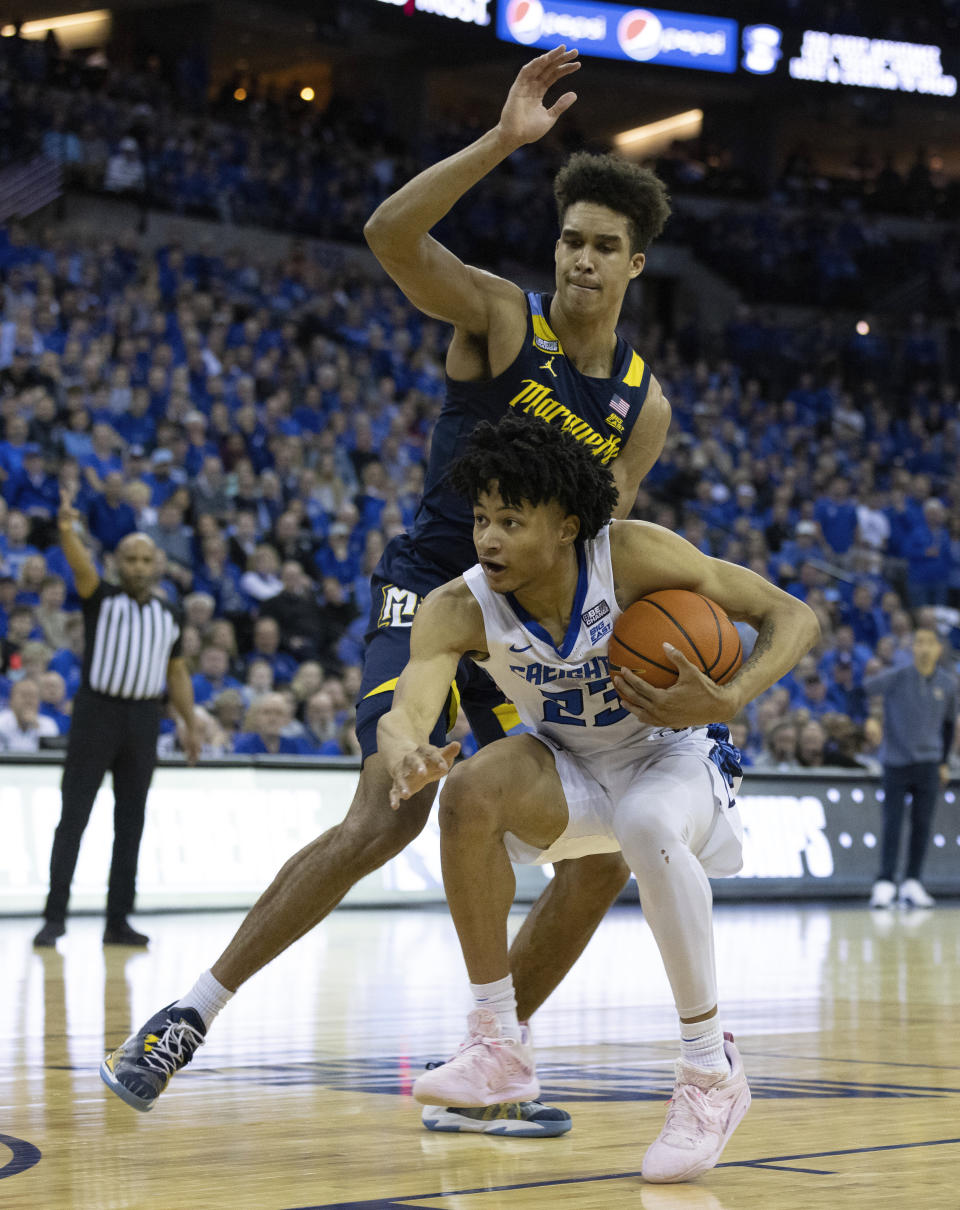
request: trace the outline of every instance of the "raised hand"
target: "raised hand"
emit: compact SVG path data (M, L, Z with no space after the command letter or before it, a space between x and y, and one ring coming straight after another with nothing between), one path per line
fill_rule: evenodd
M548 109L543 103L546 93L558 81L581 68L577 49L567 50L562 44L526 64L519 72L509 92L499 120L499 130L510 142L518 146L537 141L551 129L557 120L578 98L575 92L566 92Z
M76 481L63 477L60 482L60 503L58 513L58 525L68 528L73 528L76 522L80 520L80 514L73 504L78 488Z
M398 809L402 801L411 797L429 783L440 780L450 769L461 746L459 742L453 741L441 749L429 744L422 745L404 755L392 771L393 782L390 792L390 804L393 809Z

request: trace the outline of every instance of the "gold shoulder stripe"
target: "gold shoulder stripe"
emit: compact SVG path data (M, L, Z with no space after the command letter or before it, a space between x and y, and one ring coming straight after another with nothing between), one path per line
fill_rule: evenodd
M563 351L558 339L543 316L533 314L531 317L535 337L557 343L557 350L561 355Z
M626 386L635 387L641 386L645 367L644 360L633 350L630 364L627 371L622 380Z

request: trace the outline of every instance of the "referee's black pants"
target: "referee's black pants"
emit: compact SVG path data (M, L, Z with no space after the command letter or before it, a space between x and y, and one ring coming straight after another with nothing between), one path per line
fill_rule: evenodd
M95 799L107 770L112 772L115 803L114 812L114 839L106 909L107 921L119 923L133 910L139 849L144 823L146 800L155 765L161 706L159 700L138 701L106 696L82 687L76 695L61 786L62 810L51 853L50 887L44 915L48 922L64 923L80 845Z
M935 812L941 789L939 766L936 762L921 762L902 766L884 766L883 777L884 797L880 879L894 882L901 843L906 794L912 794L910 813L910 830L905 877L920 881Z

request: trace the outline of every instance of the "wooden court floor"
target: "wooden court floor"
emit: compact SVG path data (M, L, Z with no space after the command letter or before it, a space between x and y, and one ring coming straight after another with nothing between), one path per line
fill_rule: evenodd
M56 954L32 951L33 920L0 919L0 1207L7 1210L281 1210L329 1207L470 1210L637 1207L643 1210L959 1210L960 1201L960 904L924 913L872 914L862 906L717 907L717 942L724 1024L737 1035L753 1090L754 1103L716 1169L689 1186L646 1186L639 1173L643 1150L661 1126L675 1049L675 1023L659 959L639 910L614 910L569 979L534 1021L541 1077L547 1096L574 1114L574 1129L562 1138L540 1141L426 1133L407 1089L427 1058L444 1056L459 1038L466 1005L462 965L448 918L441 910L342 910L248 984L215 1023L207 1043L149 1114L137 1114L103 1089L96 1070L103 1053L160 1006L176 998L214 958L240 919L236 913L137 917L153 939L149 953L102 949L97 919L74 919Z

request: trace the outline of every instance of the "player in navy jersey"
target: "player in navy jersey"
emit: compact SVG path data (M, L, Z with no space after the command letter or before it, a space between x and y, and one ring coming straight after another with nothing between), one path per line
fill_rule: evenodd
M477 423L515 412L567 430L602 465L610 465L618 490L614 515L628 515L641 480L662 451L671 408L641 356L617 336L616 328L627 286L643 269L646 247L660 232L670 212L664 186L653 173L613 156L574 155L554 181L560 224L553 295L526 295L515 283L464 264L428 233L464 193L518 148L543 136L576 98L568 92L548 108L543 101L550 87L578 69L577 53L560 47L526 64L513 83L497 125L470 146L418 175L380 206L364 228L369 244L387 272L417 307L454 327L446 361L448 395L434 430L422 502L410 534L391 541L373 578L373 605L356 724L365 762L356 795L345 820L293 857L256 904L219 960L175 1006L160 1013L114 1055L112 1088L137 1108L150 1108L171 1074L187 1061L218 1011L241 984L321 920L359 879L393 857L423 829L435 791L428 785L398 812L389 810L390 778L376 749L377 722L391 706L394 687L408 659L410 628L422 596L474 563L471 508L446 483L447 471ZM547 889L515 941L512 960L521 1014L528 1018L569 970L627 878L628 870L619 854L599 854L569 863ZM434 731L442 743L459 698L479 743L491 743L520 725L516 711L486 675L466 660ZM504 1121L465 1121L464 1129L539 1135L569 1130L569 1115L537 1106L504 1111ZM430 1128L458 1129L457 1119L426 1114ZM160 1036L145 1057L142 1038Z
M379 723L380 755L392 777L391 801L401 813L409 796L449 773L439 801L444 888L462 946L474 1000L466 1041L451 1060L419 1076L412 1093L421 1103L480 1107L539 1096L532 1047L517 1015L507 944L507 919L516 888L511 862L564 864L569 858L621 849L635 874L644 912L663 959L681 1022L681 1058L666 1126L643 1160L643 1176L658 1183L693 1179L712 1167L751 1102L738 1050L719 1022L708 875L727 876L740 869L742 830L734 800L741 767L724 722L787 673L818 638L819 626L811 609L744 567L706 556L669 530L640 521L608 521L614 491L611 475L563 432L512 416L477 428L449 481L473 502L476 565L427 596L412 627L410 660L396 688L393 708ZM621 611L649 593L677 587L705 595L759 631L751 656L725 686L717 685L667 643L663 653L679 670L674 686L659 691L626 670L611 677L606 646ZM428 738L459 663L466 655L482 663L515 703L530 730L480 752L453 769L458 744L438 746Z

